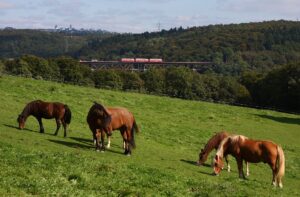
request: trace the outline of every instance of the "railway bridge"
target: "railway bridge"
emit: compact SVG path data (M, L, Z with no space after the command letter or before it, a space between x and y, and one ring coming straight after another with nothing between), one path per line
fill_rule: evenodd
M159 67L166 68L172 66L184 66L189 68L195 71L200 71L202 66L205 65L214 65L214 63L213 62L203 61L199 61L193 62L193 61L171 62L167 62L160 59L134 58L123 58L117 61L113 60L104 61L96 60L80 60L79 63L88 65L93 69L115 69L128 70L144 72L145 71L151 67Z

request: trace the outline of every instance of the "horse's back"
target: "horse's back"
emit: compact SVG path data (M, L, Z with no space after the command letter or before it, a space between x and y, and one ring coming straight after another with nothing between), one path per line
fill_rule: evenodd
M34 109L35 115L36 116L43 118L49 119L54 118L62 118L64 115L65 110L64 106L66 106L62 103L58 102L45 102L41 100L36 100L31 102Z
M274 143L270 141L258 140L247 139L240 145L240 149L244 157L249 157L245 160L247 160L251 162L258 162L262 161L268 164L270 156L271 157L276 157L277 155L277 145Z
M130 127L132 126L134 120L134 116L133 115L128 109L121 107L108 107L107 109L112 118L112 122L111 122L113 129L118 129L123 126Z

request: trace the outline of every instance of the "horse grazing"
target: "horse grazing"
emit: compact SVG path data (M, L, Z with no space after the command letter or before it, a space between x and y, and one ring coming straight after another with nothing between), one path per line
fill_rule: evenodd
M230 135L228 132L224 131L217 133L209 139L207 143L204 148L203 150L202 148L199 154L199 160L197 161L197 165L203 165L207 159L208 156L213 149L217 150L222 140L229 136ZM230 167L228 159L226 154L225 159L225 160L227 164L227 171L230 172ZM248 162L244 162L246 163L246 168L247 176L249 176L249 171Z
M214 166L213 164L215 174L219 174L222 169L223 163L222 158L227 155L230 154L235 157L237 162L239 173L239 178L245 178L243 170L243 160L253 163L263 162L268 164L271 168L273 173L273 177L272 182L274 186L278 186L282 188L282 180L281 180L284 175L285 169L285 159L283 151L281 147L270 141L255 140L249 139L247 137L240 135L232 135L234 136L229 136L224 139L221 143L218 149L214 159Z
M125 143L125 150L124 155L131 155L131 148L135 148L134 131L139 132L139 130L134 117L132 113L127 110L126 108L116 107L115 108L111 107L106 108L102 105L94 101L94 105L90 109L87 116L87 121L91 130L93 134L93 138L96 139L96 150L104 151L105 149L104 143L105 133L109 136L111 136L113 130L119 130L122 136ZM100 143L100 135L101 137L101 146Z
M64 137L68 136L66 135L67 125L70 124L71 120L71 112L68 106L64 104L57 102L44 102L40 100L36 100L29 103L24 107L23 112L19 115L17 120L19 124L19 129L23 129L25 126L26 119L31 115L35 117L38 120L40 128L40 133L44 133L44 129L42 121L42 118L49 119L55 118L57 126L57 128L54 135L58 135L57 134L62 122L64 129Z

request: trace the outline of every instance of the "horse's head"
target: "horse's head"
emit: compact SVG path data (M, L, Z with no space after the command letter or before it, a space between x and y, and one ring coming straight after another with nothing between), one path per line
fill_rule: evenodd
M203 150L205 149L201 149L200 153L199 154L199 160L197 161L197 165L203 165L203 164L207 159L208 154Z
M17 121L19 124L19 129L23 129L25 126L25 117L24 116L20 114L17 119Z
M97 108L98 123L105 129L107 129L108 128L110 124L112 119L111 116L111 115L104 106L100 104L95 102L95 104ZM108 136L110 133L111 135L110 131L107 131Z
M215 157L213 161L213 167L215 175L218 175L220 173L224 166L223 159L223 158L218 155L215 155Z

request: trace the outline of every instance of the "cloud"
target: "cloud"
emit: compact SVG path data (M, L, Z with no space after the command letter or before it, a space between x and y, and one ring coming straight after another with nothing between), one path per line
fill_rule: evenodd
M0 1L0 9L10 9L15 7L15 5L14 4L2 1Z
M218 6L217 4L217 9L224 11L231 12L235 12L249 14L256 14L254 13L261 14L272 14L277 15L279 14L283 16L293 16L300 15L300 1L298 0L242 0L244 1L236 0L217 0Z

